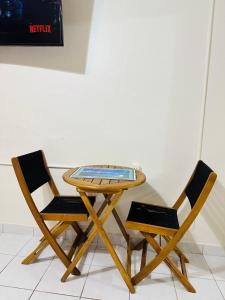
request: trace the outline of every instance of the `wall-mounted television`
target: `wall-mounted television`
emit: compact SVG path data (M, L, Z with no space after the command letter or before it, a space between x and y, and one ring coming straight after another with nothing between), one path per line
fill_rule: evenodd
M61 0L0 0L0 45L39 46L63 46L63 32L62 9L62 4Z

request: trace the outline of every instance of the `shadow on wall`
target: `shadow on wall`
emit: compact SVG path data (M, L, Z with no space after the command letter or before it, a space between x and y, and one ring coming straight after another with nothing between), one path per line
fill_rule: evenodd
M225 200L225 187L217 180L209 198L205 205L205 207L203 208L201 213L203 217L215 235L220 244L225 250L225 204L224 206Z
M85 73L87 58L92 18L94 4L94 0L63 0L64 40L65 47L0 47L0 63L20 65L65 71L83 74Z

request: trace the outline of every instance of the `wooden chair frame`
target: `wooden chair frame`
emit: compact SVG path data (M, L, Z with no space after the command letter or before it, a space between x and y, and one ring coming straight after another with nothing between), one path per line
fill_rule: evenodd
M134 230L139 230L144 237L145 238L132 249L137 250L143 249L142 255L141 266L140 271L136 275L132 277L132 283L136 285L152 272L163 260L178 279L189 292L196 292L194 288L188 280L185 263L188 263L188 259L186 257L177 245L192 224L199 213L205 202L215 182L217 177L216 173L211 172L205 185L196 202L191 211L179 229L175 230L175 229L166 228L158 226L147 225L130 221L126 221L126 228ZM155 250L157 254L153 260L146 265L147 243ZM181 272L177 266L168 256L171 251L173 251L179 256L181 264ZM173 207L174 209L178 210L184 201L186 197L185 188L176 202ZM159 244L155 239L156 235L162 236L168 244L162 248ZM189 184L194 175L196 169L195 169L188 183Z
M38 226L42 232L43 236L40 241L40 243L33 252L29 254L22 262L22 264L29 264L35 260L48 245L50 245L63 264L67 267L71 264L71 259L77 247L78 247L82 240L85 240L86 234L82 231L77 222L78 221L87 221L87 216L73 214L69 215L61 214L41 214L38 210L31 194L26 183L18 158L14 157L16 158L12 158L12 163L21 189L28 206ZM77 234L76 243L74 243L70 250L68 255L66 254L57 242L56 238L66 230L70 225L71 225L74 230ZM42 152L45 168L50 178L48 183L52 192L55 197L60 195L47 165L46 159L43 150ZM48 228L44 221L47 220L60 220L50 229ZM80 275L80 271L76 267L71 271L75 275Z

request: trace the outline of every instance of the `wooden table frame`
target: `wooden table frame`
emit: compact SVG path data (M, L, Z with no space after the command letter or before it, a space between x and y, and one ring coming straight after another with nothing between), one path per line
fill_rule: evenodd
M98 234L106 248L110 254L114 262L127 286L131 293L135 293L134 287L131 281L131 245L130 238L115 208L122 195L124 191L131 187L139 185L145 182L145 177L143 173L139 172L139 178L134 182L119 182L119 181L110 187L108 185L104 185L99 188L96 184L92 186L90 184L82 182L82 185L77 181L73 183L72 179L67 179L70 177L71 171L68 171L63 177L65 181L76 186L79 193L88 211L92 221L84 233L87 238L78 246L75 241L74 247L77 248L74 258L61 279L62 282L65 282L68 277L73 271L79 261L85 253L86 253L92 242L97 235ZM127 243L127 253L126 270L119 258L110 241L106 232L103 227L104 223L106 222L109 217L111 212L123 236ZM97 213L96 213L89 200L88 195L89 192L102 193L105 199ZM81 185L79 187L76 185Z

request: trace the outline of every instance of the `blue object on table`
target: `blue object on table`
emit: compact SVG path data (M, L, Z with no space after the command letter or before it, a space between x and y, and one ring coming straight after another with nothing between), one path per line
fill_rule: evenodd
M72 178L79 179L83 178L94 179L104 179L123 180L129 180L133 181L136 180L136 174L135 169L117 169L107 168L89 167L81 167L73 173L70 177Z

